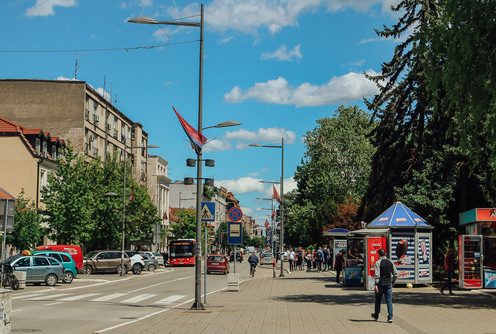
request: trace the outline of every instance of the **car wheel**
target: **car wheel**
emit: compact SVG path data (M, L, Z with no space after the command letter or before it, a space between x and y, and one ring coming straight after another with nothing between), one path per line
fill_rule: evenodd
M132 270L133 274L137 275L141 274L143 268L141 264L137 263L133 265Z
M58 281L58 277L54 274L48 274L45 279L45 282L47 286L52 286L56 285L57 281Z
M156 266L154 264L150 264L148 268L148 271L154 272L156 270Z
M83 268L83 272L85 275L89 275L93 274L93 268L89 265L85 265Z
M64 274L64 277L63 282L68 284L72 283L72 282L74 278L74 274L71 272L70 271L66 271Z

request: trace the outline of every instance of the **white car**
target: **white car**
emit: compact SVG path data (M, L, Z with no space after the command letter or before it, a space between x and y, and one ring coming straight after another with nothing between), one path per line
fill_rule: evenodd
M272 253L270 252L265 252L261 254L260 259L260 265L262 265L267 264L272 265L275 259Z
M126 254L130 257L131 263L130 265L132 270L133 274L138 275L140 274L145 266L144 258L138 252L134 251L125 251Z

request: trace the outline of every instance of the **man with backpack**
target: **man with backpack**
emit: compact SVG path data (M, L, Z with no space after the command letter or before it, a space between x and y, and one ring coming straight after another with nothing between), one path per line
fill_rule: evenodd
M324 259L324 255L322 250L322 246L321 248L320 246L316 253L316 265L317 271L319 274L322 269L322 263Z
M326 245L325 247L324 245L323 254L323 271L327 271L328 270L328 266L329 252Z

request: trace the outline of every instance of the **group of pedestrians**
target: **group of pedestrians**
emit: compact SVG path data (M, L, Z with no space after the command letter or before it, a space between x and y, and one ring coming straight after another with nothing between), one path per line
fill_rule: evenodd
M305 249L301 248L295 249L292 248L288 251L287 256L290 271L303 270L310 271L312 270L312 268L317 270L317 272L326 271L330 270L332 267L332 250L324 246L323 248L321 247L315 250L311 249Z

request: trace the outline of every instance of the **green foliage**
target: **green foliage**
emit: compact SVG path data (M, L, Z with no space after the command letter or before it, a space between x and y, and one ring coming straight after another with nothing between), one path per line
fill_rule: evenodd
M43 217L32 201L24 197L24 192L23 190L16 200L16 209L14 217L14 228L11 234L8 234L6 242L21 250L34 248L41 240L44 234L44 230L41 226L43 219Z
M157 210L150 198L145 186L137 184L131 177L131 163L126 164L126 193L123 197L124 166L117 158L118 154L109 155L104 163L99 159L87 161L84 156L74 153L73 148L69 146L63 154L65 161L58 160L58 169L56 174L49 176L49 187L42 189L45 207L44 213L48 224L49 238L58 243L63 243L84 245L88 249L113 249L120 248L122 231L122 216L124 201L126 201L126 217L125 232L127 243L151 239L154 224L158 223L160 219L157 215ZM128 200L134 188L134 199L130 203ZM111 192L118 196L109 196Z
M196 239L196 210L182 209L176 212L176 216L180 218L178 223L172 223L170 227L173 235L172 240L183 239Z
M356 106L350 107L340 106L335 112L333 116L317 120L317 127L312 131L308 131L305 137L307 149L301 165L296 168L295 179L301 196L291 199L285 198L287 211L293 213L286 225L286 240L288 244L306 246L321 241L324 228L333 227L336 223L337 211L339 204L348 202L350 198L359 200L366 191L371 168L370 161L375 149L367 137L374 128L374 123L370 123L370 116Z

